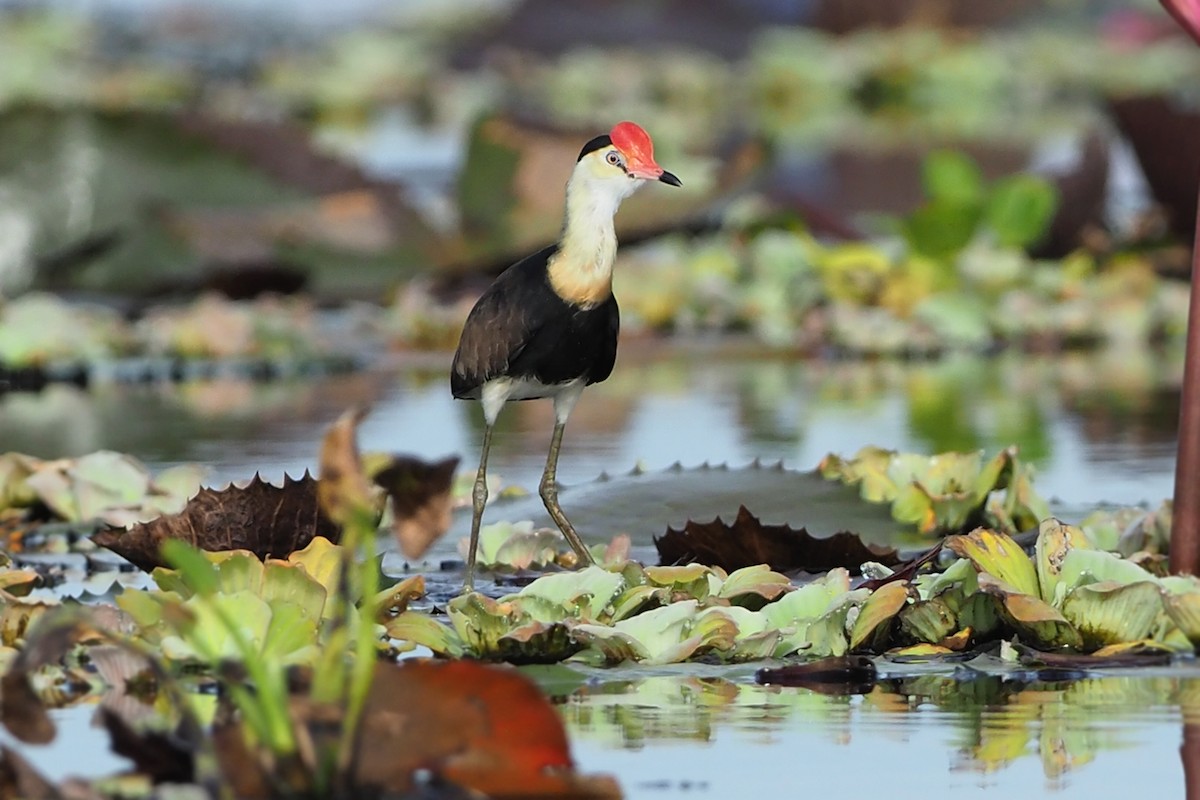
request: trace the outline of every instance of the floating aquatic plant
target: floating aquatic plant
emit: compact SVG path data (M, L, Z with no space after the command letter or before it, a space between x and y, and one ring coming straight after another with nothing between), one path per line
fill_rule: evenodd
M860 488L861 497L869 502L890 504L893 516L897 521L913 525L922 533L930 535L960 531L969 526L985 524L1010 532L1027 529L1048 515L1047 505L1032 489L1032 467L1020 460L1015 447L1006 448L985 462L981 452L961 453L943 453L931 456L898 452L875 447L864 447L853 458L845 459L835 454L826 455L818 469L823 477Z

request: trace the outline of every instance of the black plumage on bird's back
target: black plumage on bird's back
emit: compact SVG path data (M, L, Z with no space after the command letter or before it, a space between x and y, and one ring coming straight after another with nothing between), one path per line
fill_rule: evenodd
M594 307L584 307L567 302L554 291L548 279L547 265L557 246L550 246L510 266L482 295L468 316L451 370L451 387L454 398L478 398L484 383L502 376L551 386L582 378L588 384L604 381L610 374L615 363L620 311L613 295Z

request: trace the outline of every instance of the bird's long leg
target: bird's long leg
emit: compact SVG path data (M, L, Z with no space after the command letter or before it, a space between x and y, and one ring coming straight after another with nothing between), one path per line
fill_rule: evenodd
M487 462L490 448L492 433L492 425L488 424L485 429L479 466L472 496L473 502L473 513L469 549L467 557L466 575L464 583L464 592L471 592L474 588L474 575L480 526L483 512L488 496L486 477Z
M578 556L582 565L595 564L594 560L573 526L564 514L558 501L558 488L556 480L556 470L565 423L561 421L556 423L552 436L550 447L542 478L539 487L539 492L548 512L572 548Z

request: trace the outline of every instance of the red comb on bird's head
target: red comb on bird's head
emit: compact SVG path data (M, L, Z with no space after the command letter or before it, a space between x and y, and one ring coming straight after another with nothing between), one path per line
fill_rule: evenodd
M653 143L648 133L637 124L629 121L623 121L614 126L609 135L609 139L625 158L627 170L630 175L646 180L656 180L676 186L681 185L679 179L659 166L654 159Z
M623 121L614 126L610 133L610 138L615 146L625 155L627 159L654 163L653 152L653 144L650 136L643 128L631 121Z

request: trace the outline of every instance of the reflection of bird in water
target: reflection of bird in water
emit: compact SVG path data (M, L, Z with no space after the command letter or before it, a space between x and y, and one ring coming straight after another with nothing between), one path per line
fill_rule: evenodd
M545 506L583 564L593 560L557 501L556 468L564 427L584 386L607 379L615 363L619 318L618 306L611 289L612 269L617 247L613 218L621 201L648 180L679 186L679 179L655 164L651 137L633 122L621 122L607 135L598 136L584 145L567 186L565 219L560 241L508 267L479 299L466 321L450 374L453 397L481 400L486 424L479 467L473 494L473 515L465 587L471 590L482 511L487 500L486 469L493 427L506 401L553 397L556 421L539 490Z

